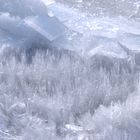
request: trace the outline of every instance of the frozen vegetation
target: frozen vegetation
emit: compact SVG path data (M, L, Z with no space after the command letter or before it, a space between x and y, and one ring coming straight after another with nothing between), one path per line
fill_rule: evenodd
M57 0L56 2L51 0L0 0L0 140L140 140L140 26L139 22L140 10L140 0L87 0Z

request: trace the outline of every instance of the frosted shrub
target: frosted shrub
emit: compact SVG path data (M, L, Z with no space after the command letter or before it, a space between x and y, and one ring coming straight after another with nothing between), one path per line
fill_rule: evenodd
M112 110L119 111L117 114L121 113L125 114L126 110L125 108L130 109L130 117L134 115L138 110L135 111L131 109L133 104L131 104L132 100L130 100L132 94L131 90L127 89L127 79L119 86L118 81L120 75L112 71L111 75L103 69L96 71L91 68L90 61L84 58L72 58L68 55L63 55L59 58L55 59L55 55L48 55L48 52L45 56L38 52L30 64L27 63L25 55L23 54L20 61L14 56L7 60L4 56L0 61L0 97L0 111L1 121L0 129L6 137L26 139L30 139L45 140L46 138L51 139L77 139L80 137L86 137L89 139L115 139L119 137L113 135L120 135L120 139L128 136L123 135L128 135L132 136L126 125L129 127L130 118L126 119L125 118L125 123L122 119L125 115L116 116ZM115 75L117 79L115 81L114 86L112 86L110 79L114 77ZM123 128L124 133L120 131L118 127ZM73 125L73 127L67 127L67 125ZM128 79L131 74L127 74ZM138 134L134 127L135 132ZM77 128L81 126L83 128ZM136 124L132 123L133 126ZM123 77L124 79L125 73Z

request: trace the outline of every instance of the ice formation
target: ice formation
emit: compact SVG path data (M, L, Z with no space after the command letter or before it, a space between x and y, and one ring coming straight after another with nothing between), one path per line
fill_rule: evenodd
M122 0L111 0L111 6L117 6L115 10L120 12L116 13L107 7L108 1L103 1L103 3L99 0L92 1L77 0L79 1L59 0L55 1L51 0L0 0L0 140L92 140L139 140L140 134L140 85L139 81L140 71L140 35L139 12L139 0ZM91 7L97 5L95 12ZM129 12L131 7L132 13Z

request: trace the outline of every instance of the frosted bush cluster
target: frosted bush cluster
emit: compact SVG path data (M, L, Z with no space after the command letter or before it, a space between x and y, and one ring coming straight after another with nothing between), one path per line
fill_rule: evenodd
M16 57L12 56L9 58L1 57L0 62L0 137L5 140L9 139L26 140L38 140L55 139L76 140L83 139L93 140L91 139L100 140L134 140L139 138L139 112L140 114L139 105L139 98L140 100L138 85L138 74L134 74L126 72L121 74L115 68L111 70L111 73L102 68L95 70L92 65L92 61L88 59L79 56L75 57L66 54L62 55L58 58L53 54L49 55L49 51L47 54L37 53L31 64L27 64L25 55L22 55L20 62Z

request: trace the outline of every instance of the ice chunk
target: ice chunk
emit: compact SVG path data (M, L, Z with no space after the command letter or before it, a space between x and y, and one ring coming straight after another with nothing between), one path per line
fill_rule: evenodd
M45 37L50 41L52 41L56 39L58 37L65 33L66 29L66 27L58 20L56 19L58 18L46 16L44 17L38 17L25 19L25 23L31 28L39 33Z

